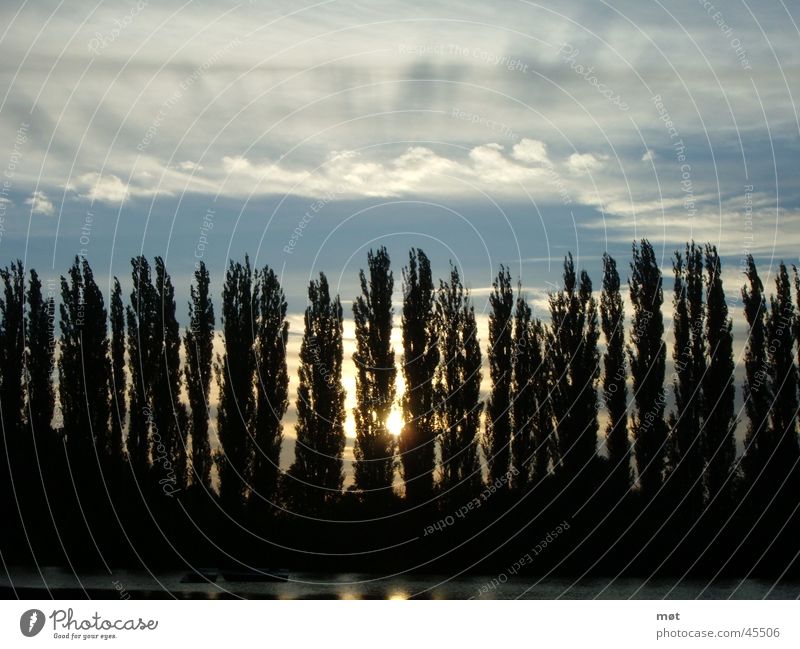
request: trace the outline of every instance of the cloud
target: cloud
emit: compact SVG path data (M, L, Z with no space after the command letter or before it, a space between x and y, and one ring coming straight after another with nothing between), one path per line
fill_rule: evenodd
M545 143L538 140L523 138L518 144L514 145L512 152L512 156L516 159L522 162L532 164L550 164L547 151L547 147Z
M121 202L127 198L129 194L128 186L117 176L112 174L102 175L96 172L91 172L80 175L76 180L74 187L80 197L93 201L98 201L110 203L117 203Z
M53 204L42 191L34 191L32 195L27 199L25 200L25 204L31 206L31 214L39 214L49 216L54 213L54 208Z
M601 155L598 156L590 153L581 154L575 153L570 155L566 166L573 175L580 175L593 173L601 169L603 165L603 161L607 160L609 156Z
M198 171L204 169L203 165L199 164L199 163L187 160L179 163L178 168L183 171Z
M552 165L545 155L542 143L515 148L509 156L504 146L497 143L485 143L470 148L465 156L448 156L423 146L412 146L390 157L371 156L352 150L333 151L319 164L304 168L271 161L257 162L242 156L226 156L222 158L221 170L225 175L220 181L228 192L271 194L289 193L313 197L330 195L340 198L419 196L457 196L473 190L490 194L524 195L523 184L542 179L546 172L540 163L547 160L550 175ZM213 184L217 170L208 169L208 175L200 175L196 181ZM521 158L537 162L536 167L520 163Z
M642 154L641 160L642 162L646 162L655 160L656 156L655 152L651 149L647 149L643 155Z

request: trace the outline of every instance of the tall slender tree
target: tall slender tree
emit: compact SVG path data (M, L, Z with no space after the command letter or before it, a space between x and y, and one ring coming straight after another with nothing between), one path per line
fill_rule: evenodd
M282 419L288 407L288 374L286 356L289 328L286 318L287 303L277 276L270 267L264 267L255 276L256 291L255 306L257 314L256 341L256 400L254 418L254 445L252 469L252 486L251 501L262 504L274 501L277 493L282 438Z
M31 269L27 294L28 316L26 329L25 372L26 377L25 388L27 399L28 426L35 443L36 451L41 457L51 454L53 450L52 422L55 406L55 392L52 378L55 355L54 325L55 319L55 306L53 297L45 298L42 291L42 284L36 271Z
M701 419L703 413L702 383L705 372L703 340L704 333L703 290L703 266L701 249L693 243L686 245L685 256L676 251L673 266L675 278L673 327L675 339L673 354L675 373L673 383L676 411L671 418L670 463L672 473L671 484L675 494L679 493L685 508L693 518L701 512L704 500L703 481L704 459Z
M3 285L0 297L0 434L2 438L0 445L0 502L4 519L9 521L10 531L5 534L11 539L13 531L22 527L16 523L22 514L19 510L19 493L26 491L28 475L32 468L21 455L26 449L22 442L23 420L23 376L25 347L24 342L24 273L21 260L0 270L0 279ZM27 540L18 539L20 544L27 544Z
M55 347L55 304L52 296L44 297L41 281L36 271L31 268L26 297L28 309L24 329L24 388L26 417L11 461L14 478L13 498L25 527L25 534L34 562L47 560L39 552L52 549L53 530L49 503L62 487L56 477L58 468L57 437L53 434L52 423L55 406L53 378ZM4 511L7 527L13 512Z
M652 245L644 238L639 246L634 243L629 284L633 313L630 345L628 351L636 409L632 426L636 464L640 489L646 498L654 497L662 485L667 433L664 418L665 402L664 383L666 352L663 340L663 319L662 310L663 298L662 277Z
M440 432L441 472L440 488L451 496L471 497L478 490L481 480L477 449L482 403L480 396L481 370L481 354L474 311L468 292L464 287L456 267L451 264L449 282L440 282L436 307L436 319L439 338L440 360L436 375L437 418Z
M210 293L210 277L204 262L200 261L194 272L194 283L190 289L189 314L190 326L185 330L184 341L186 361L184 370L191 417L190 430L192 453L191 474L192 484L200 487L207 492L211 489L211 477L212 459L209 435L209 399L213 360L213 344L215 325L214 309Z
M331 298L327 278L321 272L319 280L310 282L308 293L309 301L304 318L305 327L300 353L299 383L297 395L297 414L295 458L288 474L294 479L293 491L301 494L301 501L296 505L315 513L330 503L335 502L343 485L342 458L345 445L344 423L345 415L345 392L342 384L343 328L342 309L339 297Z
M255 323L253 305L253 274L249 260L246 256L244 264L230 260L223 289L222 304L222 317L224 344L224 356L217 359L216 367L220 396L218 411L218 434L223 453L219 467L220 485L220 496L223 504L229 512L234 513L242 509L248 496L248 477L251 469L252 443L248 426L252 420L255 406L254 391L255 354L254 345Z
M360 273L361 294L356 299L353 306L355 325L356 349L353 359L356 367L356 406L354 410L356 438L354 448L354 475L357 488L365 491L369 500L385 500L392 492L396 440L388 429L387 422L394 402L396 373L394 352L391 342L393 311L392 307L393 277L390 267L390 258L385 247L380 247L376 253L368 252L369 281L362 269Z
M150 266L145 256L138 256L131 259L132 273L132 290L126 314L127 319L129 364L131 379L129 387L129 425L126 443L129 460L138 481L144 479L150 466L150 432L153 416L150 407L152 388L154 384L158 359L154 356L156 329L156 321L159 316L157 292L152 280Z
M748 334L744 358L745 374L743 389L744 408L747 415L748 423L744 441L743 468L748 485L754 485L766 463L767 456L766 452L769 447L769 415L772 402L771 387L768 379L769 363L767 355L766 321L767 307L763 286L753 256L748 254L745 264L745 274L747 283L741 290L745 316L748 326Z
M511 360L513 368L513 427L511 464L512 486L521 492L545 477L548 472L551 422L548 395L548 369L543 357L542 346L544 338L543 328L539 319L533 319L531 309L524 297L519 295L515 303L513 349Z
M704 429L703 441L706 470L706 489L709 500L718 502L723 493L730 493L736 450L734 434L736 426L734 369L732 324L723 288L720 257L715 246L707 245L705 251L705 264L707 279L707 315L705 337L708 366L702 380Z
M781 263L776 278L776 294L771 297L766 329L768 342L767 350L770 388L772 396L770 424L770 435L763 449L766 462L763 470L765 483L769 486L766 492L773 496L779 492L782 484L794 488L800 449L797 436L798 378L793 349L796 320L789 277L785 264Z
M493 290L489 298L491 310L489 316L489 344L488 357L492 389L486 407L486 433L483 446L490 482L500 481L504 489L507 484L502 482L503 477L507 479L511 464L512 405L517 397L513 391L513 368L514 296L509 270L501 265L498 274L493 283Z
M627 396L625 353L624 305L620 289L621 283L615 259L606 253L603 257L603 279L600 306L601 325L606 344L606 349L604 354L603 397L608 413L608 420L605 433L605 441L614 485L618 492L624 492L629 489L631 480L630 447L628 436Z
M8 267L0 269L0 279L3 284L3 294L0 300L0 356L2 371L0 375L0 416L2 416L2 428L9 451L13 450L23 425L24 418L23 375L25 352L24 329L25 298L24 287L24 272L22 262L17 260Z
M408 266L403 269L403 312L402 319L405 391L403 395L403 414L404 424L399 441L399 447L407 500L415 504L429 500L433 496L435 457L434 388L434 376L439 359L439 353L434 314L435 294L429 259L421 249L410 250Z
M185 490L187 475L187 412L181 399L180 328L177 320L174 287L162 257L155 257L156 280L155 284L158 313L155 332L153 356L156 360L156 372L152 398L152 407L155 427L167 453L162 457L157 451L158 445L154 440L151 446L151 453L156 470L158 482L172 493Z
M111 422L110 451L112 456L118 463L122 461L123 455L123 429L127 410L126 395L126 389L127 383L125 371L125 314L120 283L115 276L110 304L111 338L111 384L110 388L111 400Z
M598 430L596 385L599 374L599 356L597 348L599 329L596 300L592 296L592 284L587 273L582 272L578 283L571 253L565 258L563 275L564 289L551 294L549 299L551 318L547 352L550 365L551 389L553 406L554 426L557 433L557 467L563 471L568 479L572 479L596 457L597 434Z
M108 355L109 345L107 326L107 314L101 292L94 279L88 260L76 258L69 272L69 279L61 277L60 334L58 371L60 400L63 414L65 437L72 461L78 467L104 465L110 457L109 409L110 363Z

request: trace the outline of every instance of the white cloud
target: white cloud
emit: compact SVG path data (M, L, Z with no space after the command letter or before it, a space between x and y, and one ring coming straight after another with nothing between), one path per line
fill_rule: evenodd
M579 175L593 173L601 169L603 165L603 161L607 160L609 156L601 155L596 155L589 153L582 154L574 153L568 157L567 166L570 172L575 175Z
M203 165L192 161L188 160L179 163L178 168L183 171L198 171L204 169Z
M655 160L656 156L655 152L651 149L647 149L643 155L642 154L641 161L643 162L647 162Z
M501 144L488 143L472 147L465 156L446 156L428 147L412 146L391 157L369 156L358 151L344 150L331 152L322 164L306 168L270 161L256 162L242 156L224 156L220 170L209 169L207 175L197 176L197 182L213 183L216 174L222 172L226 176L219 181L224 183L226 191L236 193L291 193L310 196L331 195L338 197L394 197L414 194L433 196L463 195L471 189L492 194L522 194L521 184L541 179L545 172L543 167L520 164L513 152L510 157Z
M42 191L34 191L32 195L25 201L25 204L31 206L31 214L39 214L49 216L54 213L54 208L53 204Z
M129 193L128 186L117 176L112 174L102 175L96 172L90 172L81 175L76 180L75 187L81 197L94 201L98 201L112 203L119 203L128 197Z
M546 144L542 141L524 138L514 146L512 152L512 156L519 161L531 164L550 164L548 156Z

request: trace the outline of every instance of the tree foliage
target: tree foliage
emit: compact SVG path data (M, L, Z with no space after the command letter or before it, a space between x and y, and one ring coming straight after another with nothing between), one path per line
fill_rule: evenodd
M639 486L645 497L650 498L658 492L662 484L667 435L664 414L666 401L664 387L666 352L663 340L663 321L662 308L663 300L662 277L652 245L644 238L639 245L634 244L629 284L633 315L628 352L636 410L632 425L632 433Z
M361 294L356 299L353 306L356 343L356 350L353 357L356 373L356 406L354 410L356 438L354 448L354 476L356 486L372 499L385 497L391 494L393 478L396 441L387 428L387 422L394 402L396 373L394 353L391 342L393 311L392 307L393 277L390 267L390 259L386 248L382 247L376 252L368 252L369 280L362 269L360 273Z
M436 435L434 417L434 376L439 359L439 352L434 313L436 297L429 260L422 250L416 249L409 252L408 266L403 269L403 304L402 327L404 362L403 367L405 390L402 401L404 426L399 439L399 447L407 499L411 502L417 503L429 500L433 495Z

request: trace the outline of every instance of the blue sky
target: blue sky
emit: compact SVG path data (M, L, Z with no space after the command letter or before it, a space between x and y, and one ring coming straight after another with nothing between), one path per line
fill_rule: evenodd
M330 1L314 3L276 2L67 2L4 3L0 41L0 171L2 175L0 257L6 262L20 256L47 278L63 273L73 255L84 249L105 288L113 274L127 279L132 254L164 255L176 282L182 310L196 256L201 252L219 286L227 259L249 254L257 265L269 264L281 273L294 319L303 310L307 279L324 269L349 308L369 246L387 245L395 263L399 295L399 270L411 245L425 248L441 276L451 258L459 265L482 313L491 280L500 263L508 264L539 306L549 283L558 281L561 257L570 249L599 283L600 255L609 249L626 269L632 239L647 236L663 253L667 270L671 252L689 238L717 243L726 262L725 283L731 299L739 292L739 258L752 250L768 278L777 259L795 262L800 245L799 121L796 103L800 98L799 3L712 3L702 0L671 2L559 2L555 9L527 1L398 3ZM198 251L204 217L211 208L214 226ZM305 214L311 214L289 254L284 250Z

